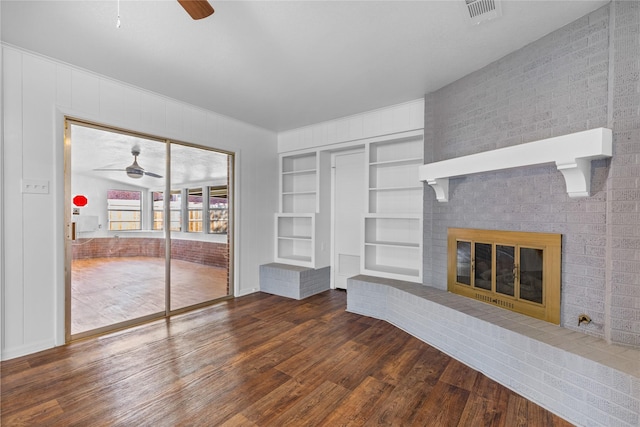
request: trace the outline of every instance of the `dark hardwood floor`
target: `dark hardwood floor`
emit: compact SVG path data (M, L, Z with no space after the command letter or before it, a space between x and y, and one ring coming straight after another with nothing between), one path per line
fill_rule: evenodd
M346 293L338 291L328 291L301 301L292 300L261 293L242 297L207 308L106 336L95 338L1 363L1 426L57 426L347 426L371 425L424 426L570 426L566 422L388 323L346 312Z

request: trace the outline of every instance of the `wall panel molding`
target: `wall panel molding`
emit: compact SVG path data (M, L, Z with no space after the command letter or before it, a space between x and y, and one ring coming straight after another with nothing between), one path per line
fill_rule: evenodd
M278 152L282 153L347 142L367 138L398 133L406 131L422 129L424 125L424 98L416 100L341 118L283 132L278 134Z

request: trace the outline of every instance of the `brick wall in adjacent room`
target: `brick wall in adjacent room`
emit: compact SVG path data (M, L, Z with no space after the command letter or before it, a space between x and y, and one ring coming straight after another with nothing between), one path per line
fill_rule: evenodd
M79 259L83 258L126 257L144 256L149 257L165 257L165 240L156 238L133 238L107 238L79 239L73 245L73 259ZM188 240L180 240L172 239L171 255L173 259L186 261L223 268L228 268L229 255L228 245L223 243Z
M73 259L101 258L120 257L133 257L137 256L154 257L164 257L165 247L165 243L164 239L154 238L124 238L114 237L112 238L104 238L78 239L72 245L73 255Z
M182 240L177 240L171 239L171 254L172 258L201 264L224 268L228 267L229 256L228 245L220 243L202 241Z
M640 19L637 2L616 1L473 73L425 97L425 152L438 161L599 127L611 127L614 132L614 156L612 160L592 161L591 197L573 199L568 197L563 177L554 165L533 166L450 179L449 203L438 203L432 190L428 188L425 197L425 246L432 252L424 257L425 284L446 289L446 234L449 227L562 233L562 325L576 330L578 314L588 313L594 321L578 330L620 343L640 346L640 218L639 207L640 137L639 96Z

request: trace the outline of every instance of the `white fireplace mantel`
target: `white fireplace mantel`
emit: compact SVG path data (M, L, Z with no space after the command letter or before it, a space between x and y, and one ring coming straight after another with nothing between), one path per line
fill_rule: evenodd
M449 178L463 176L472 174L554 162L565 178L568 197L588 197L590 190L591 160L607 158L612 157L612 130L605 128L598 128L589 130L518 145L441 161L423 165L419 167L419 179L428 183L435 190L437 201L447 203L449 195Z

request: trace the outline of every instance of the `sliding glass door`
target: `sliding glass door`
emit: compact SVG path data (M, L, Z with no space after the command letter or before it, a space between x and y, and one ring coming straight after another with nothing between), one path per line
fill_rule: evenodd
M65 153L65 226L67 230L66 250L67 340L74 339L118 329L211 303L231 295L230 274L231 219L232 213L230 172L233 166L233 155L207 148L186 145L167 140L103 127L69 119L66 124Z
M229 175L230 155L215 151L173 143L171 147L171 192L174 196L173 200L170 255L170 275L171 291L169 297L171 311L180 310L225 297L230 294L229 279Z

